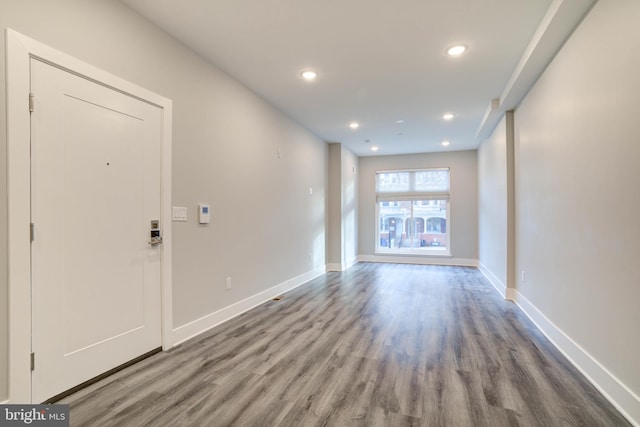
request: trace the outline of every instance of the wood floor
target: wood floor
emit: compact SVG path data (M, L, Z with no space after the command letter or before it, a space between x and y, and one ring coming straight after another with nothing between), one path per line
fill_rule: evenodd
M284 295L284 299L264 304L167 353L157 354L63 400L71 406L71 425L76 426L404 426L624 426L631 425L564 358L513 304L502 299L475 268L360 263L343 273L329 273Z

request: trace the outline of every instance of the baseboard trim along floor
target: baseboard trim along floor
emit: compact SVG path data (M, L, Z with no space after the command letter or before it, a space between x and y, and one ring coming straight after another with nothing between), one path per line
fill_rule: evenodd
M284 298L270 300L199 335L168 352L159 353L66 398L73 424L110 426L169 425L273 425L286 426L319 425L342 426L356 421L364 425L522 425L541 426L556 425L560 420L567 425L630 426L621 413L589 382L516 305L498 295L476 267L359 263L346 271L325 273L285 293L283 287L270 288Z
M516 289L506 287L488 267L479 261L479 269L489 282L502 297L515 302L522 311L548 339L572 364L579 371L612 403L621 414L636 426L640 426L640 398L621 381L562 330L549 319L538 308Z
M225 322L281 294L291 290L325 273L325 267L321 267L310 271L306 273L288 280L254 295L189 323L173 330L174 334L173 341L176 346L207 331L212 328Z

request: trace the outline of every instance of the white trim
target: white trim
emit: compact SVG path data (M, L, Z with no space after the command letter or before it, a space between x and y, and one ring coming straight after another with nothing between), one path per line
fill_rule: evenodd
M480 261L478 263L478 268L480 271L501 296L506 299L507 291L507 286L489 269Z
M640 426L640 397L636 394L619 379L549 319L531 302L514 288L514 301L539 329L551 342L630 422L636 426Z
M412 172L435 171L450 171L450 167L436 167L432 168L420 168L398 169L388 169L376 170L376 174L384 173L407 172Z
M355 257L345 263L330 263L326 265L326 271L329 272L340 272L345 270L349 268L359 262L359 257Z
M326 265L326 271L329 272L340 272L344 270L345 269L343 264L341 263L330 263Z
M161 215L162 221L161 225L163 237L161 265L162 295L161 299L162 309L162 348L166 351L173 347L173 319L172 248L172 130L173 117L172 101L167 99L163 107L163 139L161 159L161 168L162 172L161 181L161 187L162 191L161 198Z
M173 330L173 339L176 346L207 331L275 297L302 285L326 273L324 266L288 280L245 299L179 327Z
M414 250L410 248L406 250L391 249L387 249L383 250L378 249L374 251L374 255L383 256L408 256L412 257L441 258L453 258L449 251L438 253L436 249L426 248L418 249ZM438 246L434 246L436 247L431 248L438 248Z
M29 226L30 220L30 121L27 101L30 90L30 59L36 58L155 105L163 109L162 152L162 199L161 206L164 241L162 248L162 344L165 349L172 347L171 218L171 141L172 101L140 87L7 28L6 32L7 108L7 152L9 257L8 261L9 309L9 400L14 403L31 403L31 375L29 357L31 350L31 306L30 283L31 279Z
M360 257L356 256L351 259L347 261L346 265L344 265L344 270L345 270L351 267L359 262L359 258Z
M364 262L394 263L405 264L435 265L458 266L478 267L478 261L475 259L469 259L455 258L416 256L397 256L375 255L359 255L359 261Z
M0 406L1 405L9 404L9 400L5 400L5 401L0 402Z

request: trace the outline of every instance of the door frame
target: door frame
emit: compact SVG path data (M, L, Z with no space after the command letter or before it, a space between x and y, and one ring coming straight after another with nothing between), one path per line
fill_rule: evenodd
M31 403L32 390L30 357L32 312L31 303L31 245L30 240L31 202L30 116L29 109L30 75L30 60L35 58L74 74L156 106L162 109L161 174L161 220L164 243L161 248L161 340L163 349L167 350L173 346L172 296L171 179L172 111L172 101L21 34L7 27L6 32L7 126L8 259L9 323L9 403Z

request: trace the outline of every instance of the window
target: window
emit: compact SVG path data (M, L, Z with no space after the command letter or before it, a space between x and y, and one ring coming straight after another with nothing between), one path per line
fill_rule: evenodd
M433 169L398 171L382 171L376 173L376 209L378 228L376 234L376 253L383 253L429 255L450 255L449 232L449 168L445 169Z

